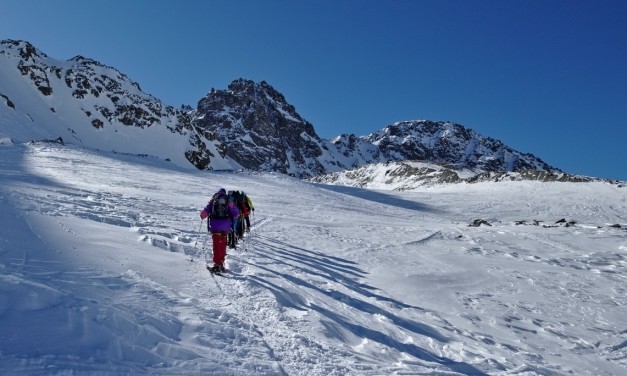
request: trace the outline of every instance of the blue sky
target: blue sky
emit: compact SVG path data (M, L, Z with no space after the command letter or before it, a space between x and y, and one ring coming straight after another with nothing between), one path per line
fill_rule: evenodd
M627 0L443 0L433 1L345 0L185 1L147 0L69 1L0 0L0 39L26 39L49 56L65 60L79 54L115 67L140 84L143 90L173 106L194 105L212 88L225 89L234 78L265 80L281 93L324 139L344 133L367 135L396 121L424 119L456 122L518 150L536 155L549 164L570 173L627 180Z

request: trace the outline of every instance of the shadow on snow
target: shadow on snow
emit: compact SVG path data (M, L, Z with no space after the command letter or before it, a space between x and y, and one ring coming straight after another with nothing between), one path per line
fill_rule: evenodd
M450 340L430 326L400 317L390 311L394 309L410 309L425 311L425 309L407 304L375 293L376 288L356 281L356 278L365 277L367 273L358 267L352 261L295 246L256 234L254 241L258 252L262 253L270 265L284 265L298 270L308 276L314 276L338 284L363 297L390 304L392 308L388 309L368 302L340 291L323 289L295 274L287 274L280 271L257 263L256 267L287 281L305 290L309 290L342 303L356 310L373 315L379 315L391 321L394 325L422 336L428 337L446 344ZM330 309L309 301L304 293L299 293L281 286L261 276L252 275L248 277L252 282L272 292L279 303L286 307L304 311L314 310L355 335L374 341L425 361L440 364L456 372L479 375L485 374L471 365L434 354L414 344L401 342L384 333L353 322Z
M442 213L442 210L426 204L404 199L388 194L373 190L353 187L329 185L323 184L314 184L316 187L334 192L343 194L374 202L381 204L393 206L400 208L421 212Z

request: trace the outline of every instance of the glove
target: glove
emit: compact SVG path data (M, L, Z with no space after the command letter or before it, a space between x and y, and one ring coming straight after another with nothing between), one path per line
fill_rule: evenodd
M208 217L208 213L203 209L200 213L201 220L202 218L203 220Z

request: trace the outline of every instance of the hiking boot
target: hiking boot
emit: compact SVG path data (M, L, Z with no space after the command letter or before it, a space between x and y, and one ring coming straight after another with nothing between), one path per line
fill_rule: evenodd
M216 273L220 272L220 266L218 265L213 265L215 266L211 267L210 272L212 273Z

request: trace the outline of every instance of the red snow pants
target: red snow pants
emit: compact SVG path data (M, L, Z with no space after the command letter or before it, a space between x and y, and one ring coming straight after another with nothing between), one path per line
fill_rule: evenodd
M226 255L227 237L228 233L221 231L212 231L213 255L213 261L215 265L224 265L224 262Z

